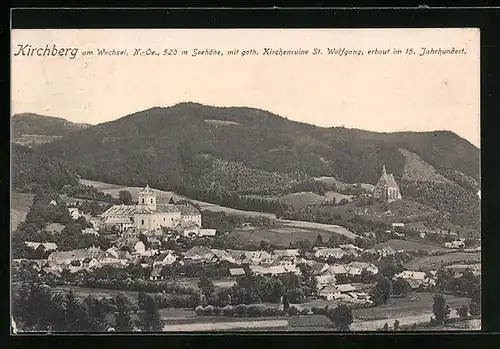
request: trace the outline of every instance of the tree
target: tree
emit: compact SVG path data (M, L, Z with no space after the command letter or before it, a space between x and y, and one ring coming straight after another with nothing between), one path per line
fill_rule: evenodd
M141 313L141 321L143 325L143 330L148 331L161 331L163 328L163 324L160 317L157 305L154 299L150 295L146 295L143 303L141 309L140 307Z
M120 204L131 204L132 202L132 197L131 193L127 190L120 190L119 193L119 197L118 199Z
M213 297L215 289L215 288L212 281L207 276L203 275L200 279L198 283L198 287L201 291L204 296L208 299Z
M439 294L434 295L433 311L435 318L438 323L444 323L449 317L450 313L450 309L443 295Z
M286 294L285 293L282 297L283 310L286 312L290 306L290 304L288 300L288 298Z
M351 308L344 304L339 304L335 309L328 311L329 317L334 323L337 328L342 331L349 331L350 324L353 322L353 316Z
M169 204L175 204L174 198L172 196L169 201Z
M405 296L408 294L411 289L411 287L406 279L398 278L392 282L392 287L393 293L394 295Z
M466 318L469 312L468 306L464 304L464 305L460 306L462 307L457 308L457 314L458 314L460 318Z
M480 299L479 292L475 293L477 294L474 294L469 305L469 311L471 316L476 316L480 315L481 311L480 306Z
M115 301L117 313L116 311L116 329L119 331L131 331L132 329L131 316L130 318L131 303L127 296L121 293L116 296Z
M88 312L86 307L78 300L73 292L68 292L65 297L62 310L63 312L64 325L66 331L73 332L84 332L90 330L90 320Z
M318 233L317 237L315 241L314 246L322 246L324 245L322 235Z
M372 291L371 297L373 301L376 305L384 304L387 302L390 297L391 289L391 283L389 279L384 277L380 280L377 283Z
M395 320L394 323L393 328L394 326L394 331L398 331L399 329L400 322L397 320Z
M388 323L386 322L383 327L383 331L388 331L389 329Z

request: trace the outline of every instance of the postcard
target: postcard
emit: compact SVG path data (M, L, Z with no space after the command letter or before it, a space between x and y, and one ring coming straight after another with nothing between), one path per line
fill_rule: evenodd
M16 29L11 32L11 309L12 333L223 332L370 332L460 331L481 329L480 31L476 28L394 29Z

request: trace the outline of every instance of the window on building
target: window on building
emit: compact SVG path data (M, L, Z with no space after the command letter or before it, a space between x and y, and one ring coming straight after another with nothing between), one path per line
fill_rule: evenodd
M146 203L145 202L144 197L142 200L142 204Z
M153 204L153 199L151 199L151 204Z
M143 225L145 224L143 219L141 222L142 226Z

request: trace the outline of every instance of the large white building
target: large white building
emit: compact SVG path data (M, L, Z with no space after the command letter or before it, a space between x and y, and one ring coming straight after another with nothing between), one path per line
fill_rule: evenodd
M169 228L173 228L182 222L191 222L201 227L201 213L193 206L189 204L157 204L156 193L147 185L138 195L138 205L114 205L102 214L103 224L108 227L115 227L121 231L131 228L150 230L156 230L164 227Z

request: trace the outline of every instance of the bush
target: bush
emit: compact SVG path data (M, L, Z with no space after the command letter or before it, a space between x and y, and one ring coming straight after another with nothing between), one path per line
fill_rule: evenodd
M243 317L247 315L247 307L246 305L240 304L241 305L237 305L234 309L234 313L233 316L236 316Z
M298 309L294 306L290 306L287 310L287 314L290 316L294 316L299 314L300 313Z
M228 305L223 308L222 307L223 315L226 316L233 316L234 311L232 306L230 305Z
M253 317L263 316L262 315L263 311L262 311L261 307L254 305L247 307L247 312L248 316Z
M200 305L196 307L195 310L196 315L200 316L203 315L204 311L204 308Z

